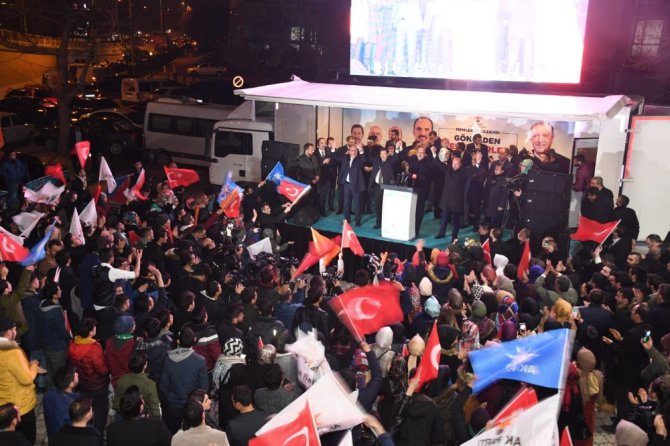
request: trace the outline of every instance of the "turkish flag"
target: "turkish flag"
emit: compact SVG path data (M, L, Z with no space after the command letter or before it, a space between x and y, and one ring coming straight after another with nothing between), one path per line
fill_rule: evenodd
M332 299L329 304L342 322L359 341L364 335L374 333L383 327L403 321L403 314L400 306L399 289L390 282L382 282L378 285L370 285L353 289Z
M315 255L310 252L307 252L298 266L296 271L292 278L293 279L309 269L311 267L319 262L320 256Z
M497 423L513 415L517 412L523 411L537 404L538 399L534 388L525 386L520 390L517 393L495 417L493 421Z
M10 237L4 234L5 233L0 233L0 256L3 261L13 261L17 262L23 260L27 257L29 253L28 249L27 249Z
M601 245L605 241L618 225L621 220L613 221L605 223L600 223L580 215L577 230L575 233L570 235L570 238L580 241L593 241Z
M346 220L343 220L342 239L342 248L350 248L353 253L359 256L364 256L364 251L356 235L350 225Z
M222 209L227 217L232 218L236 218L240 216L241 198L240 192L236 190L232 190L227 196L220 204L221 209Z
M563 431L561 436L560 445L561 446L573 446L573 444L569 430L567 426L566 426Z
M482 248L484 252L484 259L489 263L487 264L492 265L492 259L490 245L490 239L486 238L488 239L482 244Z
M305 185L292 180L286 177L284 177L278 186L277 191L288 199L294 203L301 196L308 186Z
M285 424L270 430L248 441L248 446L321 446L320 439L316 428L316 424L308 402L306 400L304 409L300 411L294 421Z
M82 169L85 168L86 162L90 155L90 141L81 141L76 143L75 144L75 151L78 157Z
M172 168L164 167L164 170L171 188L182 186L187 187L200 181L198 173L194 170L190 169Z
M66 181L63 172L62 167L63 166L59 163L56 164L51 166L47 166L45 169L45 175L47 175L59 180L63 183L61 184L66 184Z
M523 249L520 261L518 266L517 273L517 277L519 280L523 280L524 274L528 273L531 255L530 248L530 244L529 240L526 240Z
M417 371L415 377L419 378L419 382L417 390L419 390L427 383L437 378L438 376L441 351L441 345L439 339L437 327L437 321L435 321L426 345L426 347Z
M310 247L313 247L312 253L320 257L324 256L326 254L331 252L336 245L332 240L325 236L321 234L313 228L311 228L311 232L313 241L313 244L310 244Z

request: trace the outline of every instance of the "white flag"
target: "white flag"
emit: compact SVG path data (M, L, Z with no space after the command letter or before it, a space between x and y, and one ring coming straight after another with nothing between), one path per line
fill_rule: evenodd
M60 196L65 190L65 186L58 187L54 186L51 182L46 182L43 187L36 191L26 188L24 191L24 196L26 200L31 202L49 204L49 205L53 204L58 200Z
M81 224L80 217L76 208L74 210L69 231L71 235L73 240L80 240L81 245L85 245L85 240Z
M272 254L272 246L269 238L267 237L253 244L248 246L247 249L252 259L255 259L256 255L261 252L265 252L271 254Z
M101 158L99 176L99 181L105 181L107 185L107 192L109 193L113 192L116 188L116 181L106 160L103 155Z
M97 221L98 217L95 203L95 199L92 199L89 203L83 210L79 217L84 226L91 227L97 227Z
M3 235L4 234L12 239L20 245L23 246L24 240L23 236L18 236L10 232L4 228L5 227L0 226L0 231Z
M363 422L365 414L361 408L349 398L350 391L337 375L330 373L320 379L304 393L271 419L255 433L259 435L277 427L288 424L294 420L299 412L305 407L305 401L307 400L315 420L319 434L350 428Z
M36 225L45 214L34 211L29 213L27 212L23 212L12 217L12 219L16 224L22 232L21 235L23 237L28 237Z
M474 446L494 444L519 444L525 446L559 446L559 436L557 424L557 417L561 401L560 392L517 414L510 419L484 432L462 445L465 446Z
M292 353L296 356L296 361L298 372L297 377L299 381L305 388L309 388L322 377L332 373L332 371L328 363L325 359L325 348L321 342L317 340L315 336L310 334L302 337L293 344L286 345L286 350Z

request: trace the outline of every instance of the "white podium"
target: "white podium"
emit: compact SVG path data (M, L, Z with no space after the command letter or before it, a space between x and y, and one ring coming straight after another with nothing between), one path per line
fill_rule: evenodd
M396 240L405 241L412 240L415 236L415 220L417 200L417 195L411 187L392 185L381 185L383 192L382 225L381 232L382 237Z

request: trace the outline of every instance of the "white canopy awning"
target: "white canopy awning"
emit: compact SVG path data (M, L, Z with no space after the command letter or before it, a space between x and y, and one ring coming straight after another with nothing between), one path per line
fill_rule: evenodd
M249 100L358 109L419 113L430 114L434 113L491 117L505 117L560 121L588 121L610 119L625 105L625 98L621 94L603 97L592 97L465 91L389 87L337 84L311 83L297 79L289 82L236 90L235 93Z

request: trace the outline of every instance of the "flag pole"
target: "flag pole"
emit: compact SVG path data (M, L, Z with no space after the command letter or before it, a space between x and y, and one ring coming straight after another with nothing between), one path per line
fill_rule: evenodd
M358 331L352 321L350 316L346 310L344 305L339 295L337 298L342 308L341 312L344 313L347 318L350 325L350 330L351 332L353 328L353 334L359 344L362 342L362 338L358 332ZM338 315L339 317L339 312Z
M606 237L604 238L603 242L600 243L598 247L602 248L603 243L607 240L614 230L617 228L621 221L621 219L619 219L616 224L616 225L612 227L612 228L608 233Z

